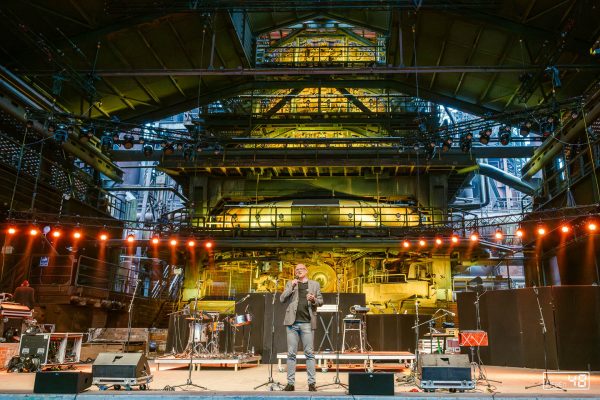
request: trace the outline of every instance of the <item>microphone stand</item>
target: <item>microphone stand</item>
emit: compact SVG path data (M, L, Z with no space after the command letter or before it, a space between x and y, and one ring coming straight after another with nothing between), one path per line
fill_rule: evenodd
M528 389L541 386L545 389L552 388L558 389L566 392L567 390L564 388L556 385L551 382L548 375L547 348L547 330L544 317L542 308L539 297L539 289L533 285L533 290L535 294L537 302L539 312L540 316L540 324L542 329L543 339L544 361L544 366L543 381L544 382L524 387Z
M275 300L277 292L278 282L279 278L275 277L275 289L272 296L271 334L270 345L270 352L269 359L270 363L269 370L269 374L267 382L261 384L253 388L255 390L266 385L270 391L274 391L274 388L277 388L278 390L282 390L283 386L281 383L274 381L273 376L273 364L272 360L273 356L273 352L275 331Z
M340 350L339 343L340 329L339 318L340 296L340 277L338 274L336 284L337 288L336 299L336 308L337 310L335 315L336 333L335 348L336 346L336 374L333 383L325 384L317 387L320 388L331 386L337 386L345 388L343 389L348 389L348 385L345 384L340 381L339 369L340 365Z
M195 330L196 323L196 319L198 308L198 298L200 294L200 288L203 281L198 279L196 286L197 293L194 303L194 311L191 315L193 319L191 324L192 328L191 330L192 338L192 347L190 352L190 356L188 372L188 377L186 382L187 383L173 386L165 386L164 390L169 391L174 391L178 388L184 391L188 391L188 387L192 387L205 390L209 389L205 387L197 384L192 383L192 376L193 360L194 354L196 347L196 328Z
M474 379L476 384L483 381L487 383L486 384L488 391L493 392L492 386L490 382L498 383L502 383L501 381L488 379L487 375L482 367L483 363L481 359L480 350L479 346L476 353L474 347L470 345L471 359L471 364L474 370L478 372L478 376ZM479 291L475 291L476 298L475 302L476 320L476 330L482 330L481 326L480 309L480 297L487 292L480 293ZM475 353L477 356L475 358Z
M135 298L139 285L141 281L140 279L137 279L132 298L129 305L128 312L128 324L127 339L125 347L126 354L129 350L129 346L131 334L132 326L132 320L131 316L133 308L133 306Z
M415 325L411 328L415 330L415 360L411 367L410 374L397 379L403 385L412 385L417 386L417 372L419 360L419 352L418 348L419 334L419 328L421 324L419 322L419 306L420 304L418 300L415 300Z

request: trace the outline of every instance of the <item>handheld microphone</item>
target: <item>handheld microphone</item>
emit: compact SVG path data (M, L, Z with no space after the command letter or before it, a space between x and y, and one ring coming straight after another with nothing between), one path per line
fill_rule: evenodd
M456 313L452 312L448 310L444 310L446 313L452 316L456 316Z
M250 294L248 294L240 300L239 303L241 303L247 300L250 296Z

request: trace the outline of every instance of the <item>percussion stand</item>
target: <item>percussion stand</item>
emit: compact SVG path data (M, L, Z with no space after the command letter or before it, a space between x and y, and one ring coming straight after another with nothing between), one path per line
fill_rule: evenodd
M270 363L269 370L269 374L267 382L261 384L253 388L255 390L266 385L270 391L274 391L276 387L278 390L282 390L284 386L280 383L273 380L273 365L272 359L274 347L275 325L275 299L277 294L277 290L279 277L277 276L274 281L275 285L275 289L272 295L272 312L271 319L272 317L271 326L270 353L269 359Z
M474 370L478 374L475 380L476 384L480 382L486 382L488 390L492 391L490 382L498 383L502 383L501 381L488 379L488 378L483 368L483 363L481 359L480 350L480 346L477 346L476 354L474 346L470 346L471 356L471 364ZM475 309L476 313L476 330L482 330L481 326L480 309L480 298L485 292L481 293L478 291L476 291Z
M543 381L542 383L526 386L525 389L528 389L541 386L545 389L552 388L559 389L566 392L567 390L564 388L556 385L551 382L548 375L547 348L547 330L544 317L542 307L539 298L539 289L535 286L533 286L533 290L535 294L537 302L539 312L540 316L540 324L542 329L543 339L544 361L544 366Z
M194 324L196 320L192 320L192 347L190 353L190 360L188 371L188 377L186 382L187 383L173 386L165 386L164 390L169 391L174 391L178 388L186 392L191 387L199 389L208 390L206 387L193 383L192 378L193 359L196 346L196 337L195 332L196 330ZM197 294L194 303L194 313L197 314L198 301L202 280L198 280L196 286ZM192 314L193 318L195 316Z
M338 274L337 279L336 307L335 319L336 329L336 337L335 341L336 355L336 374L333 383L326 384L318 386L318 388L333 386L343 387L344 389L348 389L348 385L345 384L340 381L339 371L340 361L340 350L339 343L340 329L339 318L340 296L340 274Z

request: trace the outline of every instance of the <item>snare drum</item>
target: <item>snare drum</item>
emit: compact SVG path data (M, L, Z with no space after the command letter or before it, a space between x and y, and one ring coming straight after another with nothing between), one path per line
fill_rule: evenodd
M211 332L222 331L225 329L224 322L220 321L218 322L217 321L209 323L209 328Z
M245 326L250 324L252 320L252 315L250 314L242 314L240 315L236 315L232 317L231 322L232 326L236 327Z

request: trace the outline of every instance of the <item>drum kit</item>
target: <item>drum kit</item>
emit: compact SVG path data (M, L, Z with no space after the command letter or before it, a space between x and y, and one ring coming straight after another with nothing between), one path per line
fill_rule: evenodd
M185 319L189 321L189 331L187 347L184 353L190 354L191 353L198 355L216 355L220 354L219 343L219 335L226 330L226 323L232 330L234 335L238 328L251 325L253 315L248 313L238 315L221 317L220 312L199 311L189 313Z

